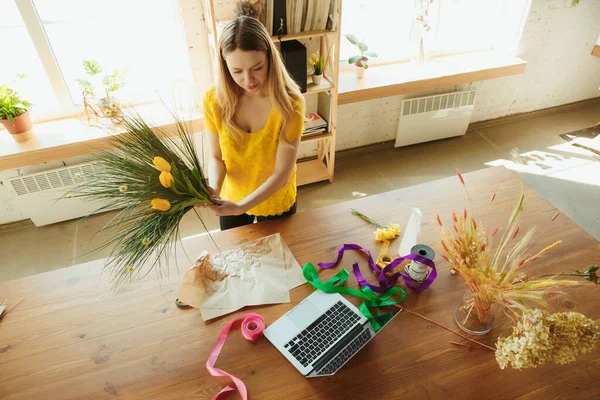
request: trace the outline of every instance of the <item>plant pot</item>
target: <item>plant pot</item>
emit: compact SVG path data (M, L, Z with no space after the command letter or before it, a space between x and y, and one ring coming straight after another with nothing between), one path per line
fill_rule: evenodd
M313 74L312 76L312 80L315 85L320 85L323 77L323 74Z
M484 335L490 332L495 319L496 303L485 305L483 298L479 295L467 290L463 297L461 302L456 309L454 317L456 324L464 331L473 335Z
M364 77L365 69L364 67L360 66L355 66L355 73L356 79L361 79Z
M14 118L14 124L7 120L0 120L3 126L7 129L9 133L14 135L23 133L28 131L32 129L32 124L30 116L28 110L26 112Z

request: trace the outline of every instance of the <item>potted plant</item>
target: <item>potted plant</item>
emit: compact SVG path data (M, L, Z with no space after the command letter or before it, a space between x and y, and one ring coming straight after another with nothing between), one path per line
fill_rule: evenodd
M325 60L318 52L311 56L308 60L309 65L311 65L313 69L313 73L312 78L314 84L319 85L322 79L325 66Z
M377 57L377 54L372 52L368 52L368 46L364 43L358 40L354 35L350 34L343 35L348 39L348 41L357 47L359 51L358 55L350 57L348 60L349 64L354 64L356 68L355 69L357 79L361 79L364 75L364 70L368 69L368 63L369 57Z
M32 127L32 123L27 108L33 104L21 99L19 94L8 86L21 79L26 75L22 74L18 74L10 83L0 85L0 123L12 134L20 134L30 130Z
M100 81L99 74L103 71L97 60L84 60L83 65L85 72L90 76L91 80L76 78L77 81L83 93L85 110L84 113L88 113L88 103L98 108L100 116L110 118L114 121L119 121L121 115L120 104L117 99L110 95L124 86L125 82L126 69L122 70L117 69L111 74L107 74ZM98 85L102 86L105 96L100 98L96 97L95 90Z

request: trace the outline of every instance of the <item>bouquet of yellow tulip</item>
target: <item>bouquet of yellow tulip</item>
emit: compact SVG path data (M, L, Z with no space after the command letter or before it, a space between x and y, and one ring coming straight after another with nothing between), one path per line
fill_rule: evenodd
M175 132L167 132L162 128L151 127L139 116L126 116L121 126L126 132L113 136L113 149L98 152L93 156L95 163L94 173L86 174L86 182L67 195L92 200L102 200L105 205L94 212L120 208L119 213L103 229L111 233L99 249L110 247L112 251L107 266L111 270L113 286L118 286L122 283L144 275L155 267L165 265L175 241L179 239L179 222L184 215L196 205L212 203L208 185L194 143L193 134L185 124L176 119Z

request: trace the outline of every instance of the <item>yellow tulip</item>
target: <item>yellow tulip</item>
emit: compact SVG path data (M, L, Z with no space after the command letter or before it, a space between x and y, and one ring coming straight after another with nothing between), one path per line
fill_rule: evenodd
M163 211L168 211L171 207L171 205L169 201L165 199L156 198L152 200L151 201L151 205L154 210Z
M170 188L173 182L173 175L166 171L162 171L159 177L159 180L162 186L166 188Z
M164 158L157 156L153 158L153 164L161 171L171 172L171 166Z

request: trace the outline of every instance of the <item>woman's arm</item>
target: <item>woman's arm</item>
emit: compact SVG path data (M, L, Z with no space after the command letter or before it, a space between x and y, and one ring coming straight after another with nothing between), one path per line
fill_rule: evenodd
M276 162L274 171L268 179L252 193L237 203L224 200L216 200L214 205L207 206L212 209L217 216L232 215L241 215L269 198L286 185L289 180L294 167L295 166L300 142L299 138L289 143L284 140L280 140L277 150L276 157Z
M292 143L288 143L284 140L280 140L277 150L276 157L276 162L274 171L269 178L250 195L238 202L238 204L244 212L249 210L271 197L287 184L295 166L299 148L300 139L295 139Z
M208 132L208 141L210 150L210 154L208 162L208 172L209 184L214 190L213 197L219 197L226 173L226 167L222 159L222 154L219 142L219 137L215 134Z

